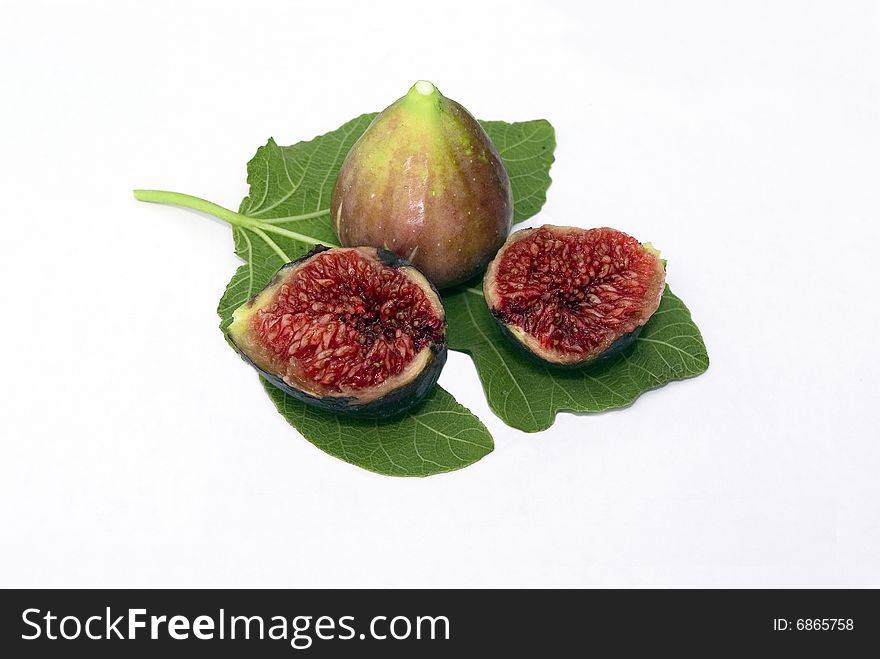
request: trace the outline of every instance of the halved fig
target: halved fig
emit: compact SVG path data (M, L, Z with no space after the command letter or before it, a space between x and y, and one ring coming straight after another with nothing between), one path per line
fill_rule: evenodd
M658 251L622 232L611 228L586 229L546 225L513 233L488 268L484 282L484 295L490 310L505 332L516 344L544 363L566 367L582 367L612 356L629 346L658 307L665 286L665 268Z
M272 384L309 405L354 417L367 418L387 417L402 413L416 405L436 383L447 356L445 312L435 288L415 267L387 250L364 247L329 249L320 245L300 259L284 266L261 292L235 310L227 335L238 352Z

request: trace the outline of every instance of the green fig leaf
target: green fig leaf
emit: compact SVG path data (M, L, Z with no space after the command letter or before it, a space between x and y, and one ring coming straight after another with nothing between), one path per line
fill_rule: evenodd
M514 203L513 223L517 224L537 214L545 203L547 190L552 182L548 172L554 160L555 140L555 132L553 127L547 120L535 120L523 122L509 123L501 121L480 121L501 156L510 179Z
M506 424L527 432L535 432L550 428L559 411L598 412L630 405L643 393L672 381L698 376L708 368L709 359L701 335L685 305L667 287L657 311L646 325L632 347L608 362L586 370L565 371L543 366L525 355L504 337L486 305L481 290L474 288L465 288L443 296L449 324L449 348L469 354L474 361L491 408Z
M404 476L427 476L456 470L474 463L493 450L493 439L481 421L438 385L416 409L398 419L386 420L353 420L312 408L281 391L264 380L263 385L270 398L284 418L314 445L333 456L357 466L383 475Z

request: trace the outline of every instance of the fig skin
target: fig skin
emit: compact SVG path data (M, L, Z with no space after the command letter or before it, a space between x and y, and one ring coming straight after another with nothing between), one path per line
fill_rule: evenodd
M341 168L331 199L331 212L337 234L344 246L366 245L388 249L410 261L440 289L459 284L482 272L506 239L512 224L513 204L509 177L498 153L478 121L460 104L443 96L430 82L420 80L401 98L378 115L350 151Z
M561 372L571 371L588 370L594 367L598 367L611 361L629 348L641 334L643 326L639 327L615 340L608 348L601 352L589 357L582 361L564 363L547 358L539 354L524 343L521 335L514 331L498 318L494 318L502 334L516 349L518 353L524 356L531 362L537 365L548 367Z

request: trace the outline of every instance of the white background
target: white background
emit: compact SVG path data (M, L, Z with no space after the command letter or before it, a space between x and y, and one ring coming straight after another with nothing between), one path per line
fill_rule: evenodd
M863 2L611 3L459 2L307 2L31 2L5 6L0 24L0 179L3 189L0 271L5 301L0 332L0 586L880 586L880 385L877 332L880 280L880 10ZM496 451L466 470L426 479L383 478L331 458L301 438L273 409L253 374L226 345L217 329L216 303L237 264L226 227L198 214L133 201L132 187L186 191L234 208L246 193L245 164L270 135L286 145L333 129L359 113L381 109L424 77L483 119L550 119L559 141L547 204L534 223L616 226L663 249L670 284L690 308L708 346L712 366L704 376L648 393L628 409L585 418L562 413L551 430L532 436L505 427L489 410L468 357L453 353L440 382L484 420L496 439Z

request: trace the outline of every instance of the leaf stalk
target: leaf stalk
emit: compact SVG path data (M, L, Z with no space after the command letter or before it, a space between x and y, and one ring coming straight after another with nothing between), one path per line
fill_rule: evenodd
M133 191L135 198L140 201L183 207L210 215L239 228L248 229L264 238L266 233L272 233L311 245L323 244L329 246L337 246L322 240L318 240L310 236L278 226L279 223L315 218L329 213L329 209L320 210L304 214L279 218L259 219L235 212L207 200L187 194L169 191L138 189Z

